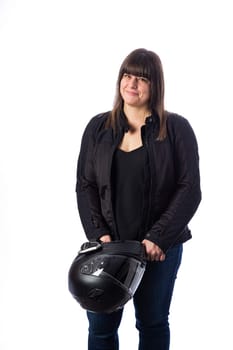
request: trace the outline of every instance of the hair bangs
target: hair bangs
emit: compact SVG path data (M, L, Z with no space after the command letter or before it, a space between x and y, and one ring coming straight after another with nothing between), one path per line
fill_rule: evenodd
M146 62L129 62L123 67L122 68L122 72L121 76L126 73L132 75L145 78L149 80L151 80L151 72Z

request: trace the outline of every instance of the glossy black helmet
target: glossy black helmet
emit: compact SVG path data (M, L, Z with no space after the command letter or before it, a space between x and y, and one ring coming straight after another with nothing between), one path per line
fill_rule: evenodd
M102 312L107 313L115 311L125 305L127 301L132 298L141 280L145 270L146 263L144 246L139 241L115 241L108 243L87 242L83 244L77 256L72 263L68 275L68 282L69 290L74 297L84 309L95 312Z

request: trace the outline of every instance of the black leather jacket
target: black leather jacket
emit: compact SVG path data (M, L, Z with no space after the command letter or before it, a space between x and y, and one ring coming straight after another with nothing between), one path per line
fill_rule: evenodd
M185 118L170 112L167 119L167 137L162 141L157 140L159 129L159 119L157 115L149 116L141 130L143 143L148 153L148 176L145 186L145 198L143 206L144 214L144 221L141 234L141 241L145 238L155 243L165 252L171 247L178 243L182 243L191 238L191 233L187 225L196 211L201 200L198 147L195 135L189 123ZM78 162L76 191L79 214L88 240L98 240L103 234L110 234L113 239L118 239L115 227L111 195L111 166L114 152L128 129L126 118L122 115L118 132L114 133L112 129L104 126L109 113L104 113L96 116L90 120L83 134Z

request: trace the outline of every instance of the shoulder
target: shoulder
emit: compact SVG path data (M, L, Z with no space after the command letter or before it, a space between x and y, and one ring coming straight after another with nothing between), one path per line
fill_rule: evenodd
M176 113L171 112L167 112L167 127L168 133L171 132L177 134L186 135L186 136L191 133L192 134L194 135L194 132L192 127L188 119Z
M88 123L87 126L93 127L97 127L105 124L108 118L110 112L109 111L107 112L100 113L91 118Z
M194 148L193 147L197 148L197 141L196 136L192 127L188 119L178 114L169 112L167 116L167 132L168 136L172 142L173 143L181 145L186 148L189 149L190 147Z
M110 112L104 112L96 115L90 119L85 128L85 129L84 133L93 134L99 131L100 130L104 129L106 122Z
M171 127L172 126L177 127L181 127L186 125L190 125L189 120L179 114L172 112L167 112L167 125Z

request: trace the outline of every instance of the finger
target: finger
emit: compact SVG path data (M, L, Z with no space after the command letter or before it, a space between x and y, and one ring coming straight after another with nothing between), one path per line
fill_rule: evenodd
M164 261L166 257L164 253L160 256L160 261Z
M154 261L155 260L155 256L151 254L147 254L147 260L150 261Z
M150 254L149 256L148 254L149 261L159 261L160 259L160 257L156 254Z
M149 255L149 260L152 261L157 261L157 262L161 261L161 262L165 260L165 254L154 254L152 255L153 254Z

